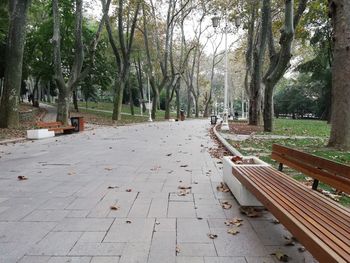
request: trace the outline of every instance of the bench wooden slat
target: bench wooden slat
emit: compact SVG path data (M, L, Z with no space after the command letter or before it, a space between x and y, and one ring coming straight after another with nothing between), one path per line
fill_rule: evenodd
M240 168L233 168L233 173L266 207L269 210L292 232L292 234L302 241L306 248L321 262L343 262L350 261L350 255L348 251L343 251L347 248L346 244L339 243L339 239L333 236L325 236L323 232L318 230L315 226L319 223L311 218L308 218L310 223L306 227L305 222L305 218L301 217L294 209L296 209L299 213L303 213L305 209L301 210L296 207L298 206L290 206L294 203L286 197L285 193L276 190L275 185L267 184L266 181L269 181L259 175L258 176L254 175L254 169L256 172L257 167L249 168ZM279 175L273 174L271 175L279 178L287 176L282 173L278 174ZM314 233L315 232L322 236L322 240ZM263 174L271 174L270 169ZM311 192L311 190L305 188L305 191ZM336 243L332 241L335 238ZM325 199L321 195L320 198ZM329 231L325 229L326 232Z
M276 144L273 144L272 148L272 152L280 154L283 158L287 156L296 160L302 163L307 163L318 169L325 170L332 174L335 174L339 176L344 177L350 180L350 166L339 163L320 157L316 156L297 150L284 146Z
M314 168L307 164L303 162L299 162L298 160L293 159L288 156L283 156L275 152L273 152L271 156L271 158L286 165L291 168L295 169L307 175L317 179L322 182L323 182L334 187L338 190L340 190L347 193L350 193L350 180L344 177L339 176L335 176L323 170L317 169Z
M334 216L339 217L341 221L348 222L350 228L350 210L329 198L324 198L320 199L320 193L319 193L315 191L308 191L308 196L310 200L314 203L317 208L318 206L321 211L323 209L321 208L325 205L330 208L330 213L334 214ZM284 176L282 182L286 182L286 185L298 188L302 191L306 190L305 189L305 185L301 184L302 183L295 184L295 179L292 178L288 176ZM268 168L272 171L270 172L273 173L277 172L274 168L270 167ZM278 174L282 174L284 173L280 173Z
M279 178L279 174L276 173L277 176L268 176L268 183L274 188L281 194L286 194L289 203L297 205L298 210L299 209L303 208L303 214L305 214L311 218L318 218L319 222L318 221L319 226L324 224L328 226L330 233L334 232L337 237L341 239L345 239L347 246L350 246L350 221L348 220L343 221L343 220L336 217L328 210L324 207L316 207L310 199L310 195L306 191L302 192L300 189L293 187L296 184L285 183L285 180ZM256 170L253 175L257 176L264 177L265 171ZM248 174L252 171L247 171ZM306 203L305 200L310 202Z

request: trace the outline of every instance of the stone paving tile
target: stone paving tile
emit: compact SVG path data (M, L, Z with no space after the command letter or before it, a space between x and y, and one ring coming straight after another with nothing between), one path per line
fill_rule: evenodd
M119 262L122 263L140 263L147 262L149 254L151 243L149 242L138 242L136 243L130 242L128 243L127 243Z
M47 263L49 261L50 257L51 256L25 256L17 263Z
M215 229L215 234L217 234L219 238L214 239L214 242L218 255L223 257L230 256L242 256L240 257L249 256L267 256L269 255L267 251L261 242L256 234L250 226L244 223L239 229L239 233L235 235L231 235L227 233L227 230L223 229Z
M206 243L210 243L212 242L207 235L210 231L208 224L206 220L190 219L179 218L178 220L177 218L177 241L181 243L188 242Z
M177 256L176 259L176 263L204 263L204 258L202 257L195 257L181 256Z
M151 241L155 220L154 218L129 218L127 219L117 219L113 224L109 230L103 242L146 242ZM127 223L126 220L129 220L133 223Z
M270 257L246 257L246 259L247 263L273 263L275 262L273 258L271 257L273 256L268 256Z
M164 199L166 198L161 199L153 198L151 204L148 215L148 217L154 218L157 217L167 217L168 207L168 198Z
M30 214L23 218L21 221L32 221L41 222L39 221L46 222L51 222L60 221L62 220L68 215L69 211L65 210L35 210Z
M152 239L152 242L150 250L148 262L151 263L159 263L164 262L165 258L167 262L172 263L170 262L175 262L176 246L176 232L155 232Z
M125 243L103 243L83 242L79 242L74 245L74 246L69 253L69 255L74 256L118 256L122 255L122 253L125 247Z
M71 249L82 235L82 232L50 232L47 236L29 250L27 254L30 255L54 255L59 256L57 255L63 256L67 255Z
M84 232L79 240L79 242L93 242L98 243L102 242L106 234L106 232Z
M217 256L217 255L214 244L212 242L210 243L178 243L179 249L180 247L180 252L181 256L203 257L206 256Z
M204 257L204 263L246 263L246 259L243 257ZM260 263L263 263L263 261L260 261Z
M93 257L90 263L119 263L120 257L112 257L114 256L106 257L101 256L99 257Z
M174 231L175 233L176 229L176 219L174 218L156 218L156 220L154 230L157 232L161 231L163 232Z
M196 214L194 204L193 202L169 202L168 215L168 217L179 218L196 218Z
M80 257L51 257L48 262L49 263L90 263L91 259L91 257L84 257L78 256Z
M111 225L113 221L113 219L107 218L66 218L60 222L55 228L54 231L107 231Z

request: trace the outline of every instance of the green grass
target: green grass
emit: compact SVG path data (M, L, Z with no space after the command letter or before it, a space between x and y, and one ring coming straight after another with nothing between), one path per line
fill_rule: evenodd
M277 135L296 136L300 136L321 137L328 137L330 133L330 125L326 123L328 122L316 120L302 120L282 119L274 119L274 131L271 133L261 133L264 134L273 134Z
M113 103L109 102L97 102L99 103L93 102L88 102L87 104L84 102L78 102L78 106L82 109L86 109L86 104L87 106L87 108L94 109L110 111L113 111ZM130 105L127 105L123 104L122 107L122 112L131 114L131 112ZM162 110L158 110L156 113L156 117L164 118L164 114L166 113ZM138 115L142 114L141 113L140 107L138 107L134 106L134 113ZM174 118L176 117L176 113L172 112L170 113L171 117ZM148 111L147 111L143 114L146 115L148 114Z
M272 149L272 144L279 144L293 148L340 163L350 165L350 152L336 150L336 149L326 147L330 131L329 125L325 121L305 120L277 119L275 121L275 130L271 133L258 133L260 134L295 136L313 137L300 139L294 138L277 138L279 139L254 138L254 137L244 141L230 141L230 143L240 151L244 155L252 155L257 156L262 160L277 168L278 165L270 156ZM306 176L294 170L288 168L283 171L290 175L298 181L306 181ZM340 203L346 206L350 206L350 199L347 195L340 198ZM332 189L327 185L320 183L320 188L330 191Z

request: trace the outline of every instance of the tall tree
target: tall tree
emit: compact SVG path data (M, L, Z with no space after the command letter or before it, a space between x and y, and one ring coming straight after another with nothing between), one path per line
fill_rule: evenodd
M295 30L306 7L308 0L299 0L298 7L294 14L294 0L285 0L284 21L284 25L282 29L279 41L280 47L279 51L277 53L274 43L274 39L272 27L272 22L271 7L268 13L268 39L270 63L268 69L263 78L265 88L264 95L264 131L272 131L273 127L273 92L276 85L290 66L290 60L292 56L292 45L295 33Z
M59 92L57 110L57 121L59 121L66 124L68 122L69 110L69 104L72 92L76 87L88 74L94 62L94 58L98 42L100 37L104 22L108 13L110 0L108 0L103 9L103 14L97 31L94 38L91 42L89 49L89 54L91 57L91 62L83 71L84 52L84 48L82 30L83 15L82 10L83 4L83 0L75 0L75 10L74 49L74 60L69 72L68 76L63 75L61 49L61 30L59 0L53 0L53 37L52 37L54 64L54 78Z
M6 54L5 76L3 93L1 98L0 111L0 127L10 128L19 126L19 115L18 111L19 101L19 95L21 87L22 77L22 65L25 40L27 13L31 0L9 1L9 27L7 39Z
M329 0L329 13L332 20L333 28L333 42L334 48L333 55L332 78L332 110L331 125L332 123L331 133L329 141L329 146L331 146L347 150L350 150L350 71L350 46L349 42L350 36L350 2L347 0Z

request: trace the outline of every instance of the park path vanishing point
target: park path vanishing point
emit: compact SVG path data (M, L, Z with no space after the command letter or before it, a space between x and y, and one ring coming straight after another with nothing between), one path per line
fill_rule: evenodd
M125 262L194 263L232 263L275 262L271 252L281 249L293 258L289 262L313 262L308 252L298 253L298 246L285 246L284 235L289 235L280 224L271 223L272 216L266 212L259 218L247 218L240 214L238 205L231 194L217 191L216 187L221 181L221 162L210 157L207 149L214 146L208 135L208 120L192 120L183 122L160 122L121 127L102 127L82 133L0 147L0 263L21 262L50 263L73 262L88 263ZM237 235L230 235L224 221L240 216L243 220ZM183 196L179 196L179 186L190 187ZM220 206L225 200L234 206L230 209L224 209ZM21 175L28 178L21 181L16 178ZM208 237L209 233L218 235L212 239Z

